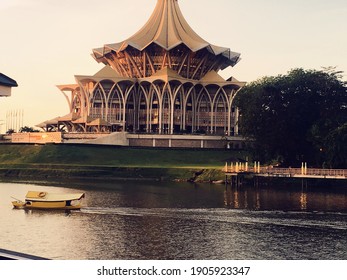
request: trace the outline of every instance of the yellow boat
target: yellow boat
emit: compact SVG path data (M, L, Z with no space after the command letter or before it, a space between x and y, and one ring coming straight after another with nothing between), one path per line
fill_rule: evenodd
M17 200L12 202L13 208L36 209L50 209L75 210L79 210L82 205L82 200L86 195L83 193L63 194L59 194L44 192L33 191L29 191L26 196L24 201L14 198Z

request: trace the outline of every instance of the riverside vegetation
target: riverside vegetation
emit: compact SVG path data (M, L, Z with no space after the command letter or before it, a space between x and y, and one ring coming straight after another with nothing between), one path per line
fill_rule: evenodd
M247 158L247 153L243 151L219 150L212 150L136 148L104 146L51 144L45 145L26 145L2 144L0 148L0 178L29 178L38 179L62 177L68 178L87 177L105 179L124 179L178 181L213 181L225 179L222 169L226 161L241 160Z
M308 162L310 166L321 168L347 168L347 82L343 80L343 71L338 71L332 66L319 71L315 70L293 69L286 75L280 75L273 77L266 77L248 84L238 93L235 102L241 113L239 126L243 136L252 140L252 146L248 149L253 151L253 159L263 162L276 161L287 167L292 166L300 166L301 162Z

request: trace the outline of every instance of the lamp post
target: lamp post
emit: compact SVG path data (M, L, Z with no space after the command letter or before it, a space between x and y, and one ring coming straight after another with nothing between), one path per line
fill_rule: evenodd
M0 134L3 134L1 133L2 131L2 125L4 125L4 121L3 123L4 120L0 120Z

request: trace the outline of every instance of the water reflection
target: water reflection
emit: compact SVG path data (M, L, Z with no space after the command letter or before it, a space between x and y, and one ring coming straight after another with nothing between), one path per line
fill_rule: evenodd
M23 212L27 215L35 215L42 216L46 214L49 215L59 214L60 215L65 214L63 215L67 217L70 216L72 212L71 210L48 210L30 209L19 209L13 208L12 211L25 211ZM79 210L75 210L73 211L77 211Z
M261 210L272 210L295 211L334 211L345 212L347 208L347 196L345 190L332 192L327 192L327 190L317 189L313 187L309 188L304 186L302 187L278 188L270 187L226 186L224 192L224 205L229 208L236 209Z
M303 190L301 193L300 200L301 210L303 211L307 210L307 192Z
M0 230L0 247L53 259L347 259L347 188L318 188L295 186L290 188L281 186L246 186L227 188L223 185L201 185L143 182L93 182L81 181L74 182L71 190L72 182L37 184L12 184L0 183L0 215L2 223ZM86 193L85 206L79 211L12 210L10 196L23 197L28 190L33 190L61 192L82 191Z

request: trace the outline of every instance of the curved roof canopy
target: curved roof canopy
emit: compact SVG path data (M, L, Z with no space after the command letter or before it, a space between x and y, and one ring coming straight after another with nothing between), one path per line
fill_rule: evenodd
M130 46L142 52L148 46L154 43L168 51L182 44L186 45L193 53L203 49L206 49L214 55L222 55L229 60L227 64L233 66L240 60L240 54L233 52L228 48L216 46L209 43L199 36L189 25L185 19L178 5L178 0L158 0L157 4L153 13L147 22L137 33L126 40L119 43L111 44L106 44L104 48L94 49L93 51L95 59L100 59L109 52L122 52Z

